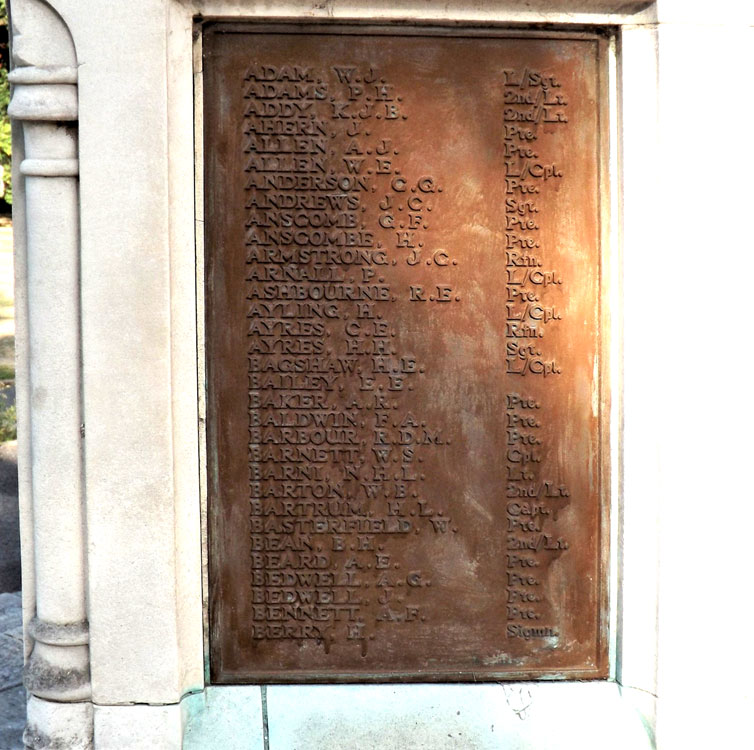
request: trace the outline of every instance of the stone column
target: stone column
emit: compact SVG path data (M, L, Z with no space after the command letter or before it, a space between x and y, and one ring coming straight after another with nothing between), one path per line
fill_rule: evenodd
M23 125L23 154L20 168L25 213L26 293L28 304L28 385L31 418L26 433L32 472L31 513L33 518L35 611L27 631L33 647L26 664L25 683L29 693L28 718L24 739L27 748L92 748L92 717L86 594L85 535L82 471L81 364L79 282L79 235L76 58L69 32L58 15L40 0L19 0L12 5L13 69L8 77L14 87L8 115Z

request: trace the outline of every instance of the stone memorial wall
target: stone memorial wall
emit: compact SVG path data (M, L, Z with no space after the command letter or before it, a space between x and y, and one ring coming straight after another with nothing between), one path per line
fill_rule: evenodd
M743 134L752 105L741 87L752 64L754 10L738 0L443 0L120 0L10 0L17 378L18 452L28 750L213 750L456 747L603 750L739 747L748 735L750 654L738 634L747 622L749 549L729 533L708 552L711 522L745 532L754 522L745 493L751 390L740 344L748 319L750 174L754 145ZM710 98L737 104L734 122L710 120ZM710 186L723 189L717 213L710 213Z

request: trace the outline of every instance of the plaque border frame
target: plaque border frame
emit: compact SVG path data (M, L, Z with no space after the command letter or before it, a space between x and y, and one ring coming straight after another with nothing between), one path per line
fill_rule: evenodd
M200 442L202 481L202 565L205 672L205 685L221 685L441 683L467 684L500 682L614 680L616 675L617 628L618 530L619 513L616 488L618 456L612 393L612 363L615 355L610 308L615 302L611 281L619 217L616 200L618 171L615 161L617 113L615 106L615 67L619 27L610 25L580 25L402 20L296 18L258 17L228 19L210 16L194 19L194 66L202 72L194 86L196 199L197 215L204 218L207 209L205 196L206 164L204 158L202 42L206 27L220 25L224 33L311 34L484 38L544 38L585 40L597 43L597 128L599 135L597 154L599 269L597 353L599 364L598 430L601 521L598 525L600 580L598 584L596 667L551 670L487 671L478 673L447 670L361 672L309 670L255 670L249 679L218 675L213 667L211 584L212 580L211 545L213 495L209 478L215 469L209 408L211 387L207 376L210 347L205 334L208 316L205 223L196 231L197 281L197 336L200 354L198 365L201 424Z

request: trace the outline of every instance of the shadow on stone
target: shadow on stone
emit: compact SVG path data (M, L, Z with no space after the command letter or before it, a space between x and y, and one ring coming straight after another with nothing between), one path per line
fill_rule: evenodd
M17 453L17 446L15 442L0 444L0 592L18 591L21 587L20 540L19 535L18 500Z
M0 593L0 747L4 750L16 750L23 748L22 739L26 713L26 693L21 683L23 664L23 647L21 601L20 593Z
M0 746L6 750L23 750L22 738L25 722L26 692L22 685L0 691Z

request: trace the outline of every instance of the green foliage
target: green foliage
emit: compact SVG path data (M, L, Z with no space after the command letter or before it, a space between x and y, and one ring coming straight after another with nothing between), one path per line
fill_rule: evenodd
M0 442L4 442L17 439L16 410L15 405L5 407L0 407Z
M7 111L10 98L10 92L7 68L3 65L0 69L0 167L2 167L2 190L4 194L0 196L5 198L8 204L12 203L11 176L11 126ZM7 26L7 12L5 0L0 0L0 26Z

